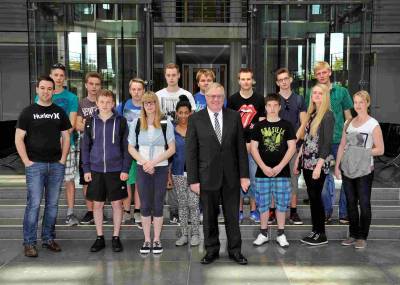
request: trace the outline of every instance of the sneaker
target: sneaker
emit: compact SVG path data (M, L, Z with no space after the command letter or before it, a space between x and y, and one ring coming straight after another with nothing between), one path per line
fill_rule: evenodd
M105 248L105 243L104 236L98 236L94 243L93 244L90 249L91 252L97 252Z
M332 223L332 219L330 215L326 215L325 220L325 224L331 224Z
M276 219L275 212L271 211L269 212L268 225L270 225L276 223Z
M122 220L122 224L125 224L130 221L132 217L130 216L132 215L124 210Z
M342 224L349 224L349 220L347 216L345 217L343 217L339 219L339 223Z
M163 248L161 242L159 241L154 241L153 244L152 250L154 254L159 254L163 252Z
M150 253L151 249L151 244L152 243L148 242L145 241L140 249L140 253L142 254L146 254Z
M178 225L179 224L179 220L178 217L174 216L170 219L170 224L177 224Z
M192 235L190 242L190 245L193 246L198 246L200 243L200 239L199 235Z
M66 219L65 223L69 226L75 226L79 224L79 221L77 217L73 214L69 215L66 218Z
M254 211L252 211L250 215L250 219L254 222L256 223L260 223L260 216L258 211L256 210Z
M276 241L279 245L281 247L285 248L289 247L289 244L287 240L285 235L283 234L278 236L277 235Z
M27 257L38 257L38 253L37 249L35 245L25 245L24 248L24 255Z
M351 237L349 237L349 238L342 241L341 244L343 246L349 246L353 245L356 241L355 238Z
M81 219L80 223L83 224L94 224L94 220L93 213L92 211L87 211L83 218Z
M140 212L134 212L133 216L135 223L141 223L141 216Z
M176 246L183 246L187 244L188 243L188 239L187 235L182 235L175 243Z
M306 243L307 245L307 243L312 241L313 237L317 234L313 231L311 231L309 235L305 237L300 240L302 243Z
M242 211L240 211L239 214L239 223L243 223L242 222L244 218L244 215Z
M303 242L309 245L316 246L326 244L328 243L328 241L325 234L315 233L315 234L312 238L305 240L303 238Z
M291 216L290 214L289 222L294 225L302 225L303 223L303 222L299 216L297 212L293 213Z
M355 249L362 249L366 248L367 244L366 240L360 239L358 239L356 240L354 245Z
M256 240L253 241L253 245L256 246L260 246L268 242L269 240L268 234L267 236L266 236L261 233L259 233L259 234L256 239Z
M112 248L113 252L119 252L123 251L123 247L121 242L119 236L113 236L112 239Z

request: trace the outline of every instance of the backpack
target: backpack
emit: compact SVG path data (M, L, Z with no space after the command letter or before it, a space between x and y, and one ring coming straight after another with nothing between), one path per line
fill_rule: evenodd
M168 145L166 136L167 126L167 122L166 118L162 118L160 124L161 122L161 127L163 135L164 141L164 147L166 151L168 149ZM138 139L140 131L140 118L138 118L135 128L136 142L135 148L138 152L139 150ZM173 156L172 155L169 159L168 157L168 162L169 164L172 163Z
M89 153L91 149L93 144L93 130L92 126L93 116L91 116L87 118L85 122L85 133L88 134L89 140ZM119 136L121 140L122 141L125 132L127 128L127 122L126 120L122 115L120 121L119 119L120 125L119 132ZM122 143L121 145L121 151L122 149Z

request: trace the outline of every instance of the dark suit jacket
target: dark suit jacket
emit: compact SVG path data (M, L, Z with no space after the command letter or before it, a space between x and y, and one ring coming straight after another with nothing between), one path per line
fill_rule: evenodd
M222 143L220 144L216 135L208 113L206 108L190 116L188 126L185 146L186 156L186 164L189 184L200 183L200 190L218 190L222 187L223 183L230 188L240 188L240 178L249 178L248 158L243 134L243 130L239 113L229 109L223 109Z

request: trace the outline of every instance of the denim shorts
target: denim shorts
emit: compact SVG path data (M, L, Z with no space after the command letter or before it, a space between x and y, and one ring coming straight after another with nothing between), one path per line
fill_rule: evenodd
M256 202L260 213L263 213L269 210L270 205L273 195L276 207L279 212L286 212L288 207L290 203L291 195L291 182L290 177L283 177L261 178L256 178L256 192L255 190L256 198Z

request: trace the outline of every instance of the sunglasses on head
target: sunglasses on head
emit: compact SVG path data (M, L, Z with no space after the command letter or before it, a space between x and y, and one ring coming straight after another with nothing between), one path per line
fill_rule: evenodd
M57 64L53 64L51 68L52 69L60 69L64 71L66 70L65 66L64 65L60 63L55 63Z

